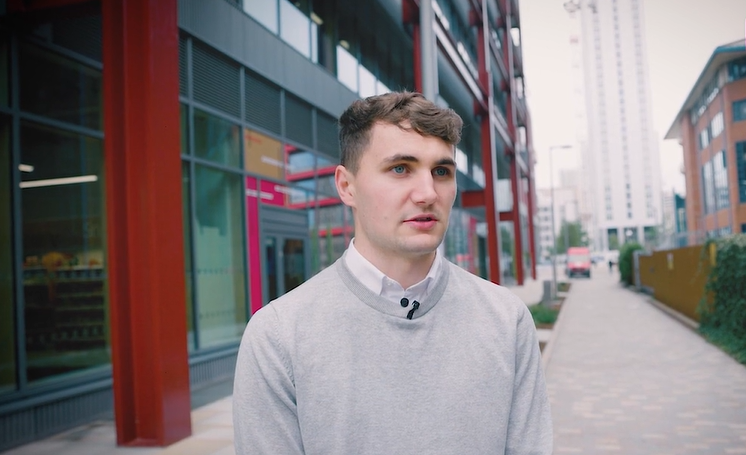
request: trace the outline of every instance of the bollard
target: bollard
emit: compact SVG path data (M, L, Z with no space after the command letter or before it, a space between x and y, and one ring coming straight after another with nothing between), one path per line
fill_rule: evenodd
M548 307L552 305L552 280L543 280L543 295L541 301L543 305Z

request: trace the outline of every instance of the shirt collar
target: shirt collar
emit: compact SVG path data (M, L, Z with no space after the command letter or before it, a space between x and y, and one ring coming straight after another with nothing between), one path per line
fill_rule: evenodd
M422 301L426 299L430 285L440 270L441 262L439 259L440 252L436 248L436 255L432 265L426 277L421 281L411 286L405 290L398 282L388 277L365 258L361 255L354 245L354 237L349 245L345 260L346 265L355 277L375 294L398 304L402 298L406 298L411 301Z

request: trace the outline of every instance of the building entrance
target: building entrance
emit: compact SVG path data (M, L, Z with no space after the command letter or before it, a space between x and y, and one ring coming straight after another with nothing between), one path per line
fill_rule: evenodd
M264 301L265 305L271 301L298 286L308 278L308 271L310 267L308 213L304 210L290 210L268 206L263 206L261 211L262 227L263 268L265 272L263 276Z

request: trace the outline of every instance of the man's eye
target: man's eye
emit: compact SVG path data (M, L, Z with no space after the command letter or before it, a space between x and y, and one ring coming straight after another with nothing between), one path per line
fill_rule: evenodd
M447 176L450 174L450 170L446 168L436 168L434 171L435 175L438 176Z
M397 174L402 174L406 171L405 166L401 165L399 165L392 168L392 171Z

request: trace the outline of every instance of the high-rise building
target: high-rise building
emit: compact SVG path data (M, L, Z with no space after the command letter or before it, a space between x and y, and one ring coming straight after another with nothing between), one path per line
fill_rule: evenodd
M644 242L645 238L654 234L661 218L660 175L659 153L652 123L651 97L646 56L643 7L642 0L573 0L564 4L577 26L577 47L582 63L582 71L576 71L576 75L582 75L584 88L577 98L582 103L585 114L579 117L585 120L584 137L579 137L583 167L584 206L592 208L590 227L595 248L600 250L615 249L626 241Z

